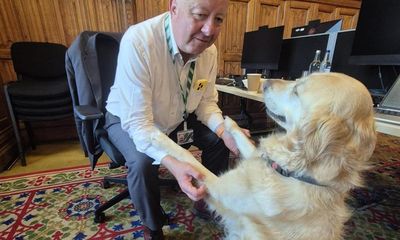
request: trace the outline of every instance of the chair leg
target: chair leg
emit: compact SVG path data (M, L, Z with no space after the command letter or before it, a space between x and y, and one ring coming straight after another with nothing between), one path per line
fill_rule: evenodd
M129 191L130 190L126 189L125 190L105 203L100 206L100 207L96 209L95 213L94 222L97 223L103 223L106 219L104 212L105 211L109 208L113 206L126 198L130 197L129 196Z
M33 149L31 150L35 150L36 149L36 145L34 141L34 137L31 123L27 121L24 121L24 122L28 136L31 148Z
M117 177L105 176L103 182L103 186L105 189L110 187L110 183L114 183L127 185L127 181L125 177Z
M6 84L4 87L4 91L8 109L9 109L9 112L13 128L19 152L19 158L20 156L22 166L26 166L25 152L24 151L21 138L19 129L16 118L14 114L13 108L12 106L10 97L7 90L8 86Z

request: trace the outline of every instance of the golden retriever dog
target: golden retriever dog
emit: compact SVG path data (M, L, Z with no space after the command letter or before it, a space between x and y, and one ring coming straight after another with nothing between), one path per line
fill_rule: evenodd
M209 194L206 200L211 210L215 210L221 217L226 230L226 239L247 239L251 240L278 239L286 240L293 239L310 240L319 239L342 239L344 223L351 217L345 202L349 190L362 185L362 172L369 168L369 159L373 152L376 140L373 105L369 92L360 82L346 75L337 73L318 73L293 81L277 79L270 79L264 82L264 99L268 115L286 131L272 134L260 140L257 148L250 142L233 120L226 116L224 129L234 136L242 156L237 166L218 177L212 174L193 158L187 150L177 148L169 153L179 160L190 162L206 176L205 181ZM158 144L171 144L167 140Z

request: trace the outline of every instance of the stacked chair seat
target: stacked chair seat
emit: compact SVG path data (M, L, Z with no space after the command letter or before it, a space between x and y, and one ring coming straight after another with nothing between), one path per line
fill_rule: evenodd
M21 140L19 121L23 122L27 131L31 147L35 150L35 145L31 126L31 122L38 121L49 121L73 117L72 101L68 85L65 68L65 55L67 47L61 44L42 42L14 42L11 47L11 56L15 72L17 76L17 80L9 83L4 87L6 99L11 118L14 131L16 138L22 165L26 165L24 146Z

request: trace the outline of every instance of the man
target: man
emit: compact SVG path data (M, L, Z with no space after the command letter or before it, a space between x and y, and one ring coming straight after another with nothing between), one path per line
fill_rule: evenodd
M192 179L202 179L201 174L189 164L180 162L152 144L150 138L154 133L161 132L187 149L192 143L202 149L202 163L213 172L217 174L228 167L229 150L238 155L238 150L231 136L224 131L222 114L217 104L218 99L215 84L217 69L217 50L213 44L220 32L228 8L228 0L170 0L168 12L130 27L122 38L115 79L107 103L106 126L111 140L124 156L128 167L127 181L131 197L145 227L145 239L163 239L162 227L165 220L160 207L160 194L157 179L157 166L161 163L175 176L181 188L195 202L195 208L200 214L204 214L204 204L200 200L206 196L205 186L193 186ZM244 130L248 136L248 131Z

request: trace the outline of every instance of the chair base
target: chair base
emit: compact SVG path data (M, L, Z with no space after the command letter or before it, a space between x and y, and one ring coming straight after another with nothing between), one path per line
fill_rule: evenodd
M98 207L95 211L94 215L94 222L98 224L99 223L104 223L107 219L107 218L104 212L105 211L116 204L125 199L130 197L129 191L130 190L126 189L114 197ZM106 176L105 178L104 176L103 187L106 189L110 187L110 183L115 183L127 185L127 181L125 177L112 177ZM176 186L178 182L174 179L159 179L160 181L160 185L165 186ZM162 212L166 219L165 224L171 224L172 221L164 211L162 207L160 206Z
M101 223L105 222L106 218L104 211L113 206L124 199L129 197L129 191L130 190L126 189L125 190L105 203L100 206L95 212L94 222L97 223Z
M127 181L126 178L120 177L114 177L106 176L105 178L104 176L103 184L103 188L107 189L108 188L110 187L110 183L114 183L127 185Z

